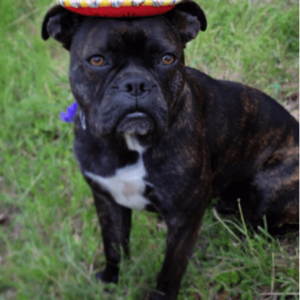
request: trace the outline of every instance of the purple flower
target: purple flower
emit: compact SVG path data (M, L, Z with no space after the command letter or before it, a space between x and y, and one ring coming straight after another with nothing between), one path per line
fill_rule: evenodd
M75 102L67 108L67 112L65 113L62 111L60 114L60 120L65 122L70 123L74 122L75 117L78 106L77 102Z

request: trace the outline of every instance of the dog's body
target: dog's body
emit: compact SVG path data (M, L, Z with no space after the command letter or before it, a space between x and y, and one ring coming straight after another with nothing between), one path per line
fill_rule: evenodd
M157 283L158 293L151 294L150 300L175 299L197 236L203 214L210 198L220 196L220 210L232 212L237 211L237 199L240 198L244 212L253 226L260 225L265 214L270 229L280 224L297 221L299 211L298 188L298 122L275 101L258 90L233 82L215 80L198 71L184 66L183 50L185 43L195 37L200 29L205 31L206 21L203 11L193 2L185 1L172 11L162 16L140 19L105 19L80 17L57 6L48 12L43 25L43 36L46 40L50 35L60 41L71 52L70 80L73 93L81 109L75 120L75 135L74 152L84 176L92 189L101 226L107 264L105 270L96 276L105 282L117 282L120 258L120 246L129 255L129 239L131 220L131 209L145 209L159 212L168 226L166 255Z

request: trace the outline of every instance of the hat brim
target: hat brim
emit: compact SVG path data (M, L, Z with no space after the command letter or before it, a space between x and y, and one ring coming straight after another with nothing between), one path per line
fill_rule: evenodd
M65 8L69 10L82 15L100 17L120 18L125 17L142 17L158 15L163 14L175 7L175 5L166 5L157 7L153 6L144 5L140 6L122 6L117 8L113 7L100 7L96 8L86 7L81 7L77 8L70 6Z

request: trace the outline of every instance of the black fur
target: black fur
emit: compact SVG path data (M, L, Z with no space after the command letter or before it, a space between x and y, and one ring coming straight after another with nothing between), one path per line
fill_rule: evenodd
M161 293L151 293L149 300L174 300L194 246L204 211L211 198L220 196L219 211L232 213L238 211L237 201L240 197L245 216L254 227L259 226L265 214L271 231L281 223L290 223L298 220L299 207L298 190L298 153L299 133L297 121L274 100L258 90L233 82L215 80L199 71L185 67L183 49L186 43L197 35L198 31L206 29L206 18L201 8L193 2L185 1L173 10L161 16L129 19L110 19L82 17L57 6L48 12L43 23L42 35L45 40L51 35L70 50L71 60L69 77L73 93L86 120L85 130L78 113L75 122L74 152L81 170L92 190L102 231L107 264L105 270L96 275L98 279L107 282L117 282L120 258L119 249L123 247L125 254L129 255L129 240L131 221L131 209L123 207L116 203L111 194L85 174L90 172L103 177L113 176L118 169L135 164L139 158L139 153L128 149L123 133L132 133L146 149L142 156L147 174L145 178L147 183L143 195L149 202L146 208L160 213L168 228L166 253L162 268L157 280L157 290ZM91 64L91 57L104 57L104 63L98 67ZM161 62L164 55L173 55L175 61L168 65ZM133 112L141 112L138 116L131 117Z

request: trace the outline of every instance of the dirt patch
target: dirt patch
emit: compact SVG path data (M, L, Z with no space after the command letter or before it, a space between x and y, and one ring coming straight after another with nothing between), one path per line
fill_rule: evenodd
M284 107L295 117L298 122L299 120L299 91L296 91L291 93L287 96Z

